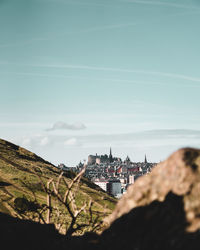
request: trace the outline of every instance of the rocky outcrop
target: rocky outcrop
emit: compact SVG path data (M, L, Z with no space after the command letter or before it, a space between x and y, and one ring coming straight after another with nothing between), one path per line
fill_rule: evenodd
M102 249L111 249L107 246L113 246L113 249L135 249L139 250L160 249L177 250L200 249L200 159L200 150L186 148L177 151L173 154L165 161L156 166L151 173L138 179L134 185L130 186L127 192L118 203L113 213L105 220L109 227L102 233L101 237Z
M165 161L159 164L154 168L150 174L142 177L137 180L134 185L130 186L127 192L121 199L118 203L114 211L105 221L110 224L115 220L121 216L129 212L136 207L149 205L151 203L156 200L161 202L165 200L168 193L172 192L174 194L178 196L182 196L183 202L183 207L185 214L186 219L188 223L187 231L193 232L200 228L200 150L189 148L185 148L177 151L173 154Z
M100 238L101 249L108 250L112 249L117 250L167 250L200 250L200 236L199 232L189 233L184 230L189 225L185 217L185 212L183 206L184 203L183 196L177 196L170 192L168 194L163 202L155 201L146 206L133 208L129 213L123 215L112 223L112 224L108 229L104 231Z

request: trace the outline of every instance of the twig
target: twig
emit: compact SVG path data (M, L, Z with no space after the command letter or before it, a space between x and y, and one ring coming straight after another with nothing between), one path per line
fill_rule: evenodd
M47 183L47 214L46 223L48 224L50 223L51 211L51 196L50 185L53 181L53 179L50 179Z

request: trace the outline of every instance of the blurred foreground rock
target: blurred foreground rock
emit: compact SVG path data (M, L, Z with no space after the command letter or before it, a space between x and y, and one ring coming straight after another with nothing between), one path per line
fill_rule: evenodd
M164 201L168 193L171 192L178 196L182 196L183 202L183 208L185 212L185 216L188 223L187 231L193 232L200 228L200 150L188 148L177 150L174 154L173 154L166 160L155 167L149 175L141 177L136 181L134 185L130 186L127 192L118 203L113 213L107 219L106 217L106 222L109 224L124 214L128 213L134 208L140 206L144 206L148 205L155 200Z
M9 215L4 214L0 213L0 249L19 249L23 250L27 249L31 250L50 249L56 249L58 244L59 246L63 240L63 237L55 229L53 225L44 225L27 220L21 220L17 218L14 218Z
M199 231L200 227L200 150L187 148L179 150L173 154L165 161L156 166L148 176L144 176L138 179L134 185L130 186L127 192L118 203L113 213L104 221L111 226L100 235L105 249L111 249L105 246L113 245L113 249L133 249L137 250L158 249L178 249L182 250L195 249L200 249L200 235Z

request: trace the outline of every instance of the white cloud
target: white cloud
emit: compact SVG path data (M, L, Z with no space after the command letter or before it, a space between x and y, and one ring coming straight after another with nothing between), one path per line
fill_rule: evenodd
M54 124L53 124L52 128L47 129L46 131L61 130L82 130L86 128L86 126L82 123L78 122L73 124L70 124L60 121L58 122L57 122Z
M64 145L69 146L74 146L78 145L77 139L75 138L71 138L69 139L65 141L64 140Z
M17 143L21 146L28 149L34 150L35 148L49 146L51 142L52 145L52 142L49 137L50 136L38 135L32 135L30 136L25 136L19 139Z
M40 146L45 146L49 144L50 142L49 138L47 137L43 137L45 138L41 138L40 143L39 142Z

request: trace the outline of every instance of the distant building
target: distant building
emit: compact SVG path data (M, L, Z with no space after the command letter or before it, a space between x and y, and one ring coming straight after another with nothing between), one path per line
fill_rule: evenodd
M67 171L71 169L65 165L66 164L60 163L58 166L58 168L62 170L63 171Z
M104 179L97 179L93 181L93 182L105 191L109 191L107 190L108 188L107 187L108 181Z
M109 161L111 164L113 161L112 151L110 147Z
M128 163L132 162L131 161L129 156L127 155L125 162Z
M145 158L144 163L148 163L147 160L146 154L145 153Z
M120 162L122 160L119 158L113 157L111 147L110 150L109 157L107 154L103 155L89 155L88 158L88 165L92 165L96 164L100 165L102 163L114 163L112 162L116 161Z
M97 157L93 155L89 155L88 158L88 165L92 165L96 163L96 159Z
M139 167L128 167L127 170L127 172L131 174L134 173L138 172L140 169Z
M107 189L108 192L114 196L116 196L117 197L121 195L122 191L121 183L119 179L112 179L111 181L110 179L107 185L108 188Z
M96 158L96 164L100 165L101 162L100 158Z
M128 182L129 184L133 184L134 182L134 175L129 175L128 178Z
M122 173L122 166L118 167L116 171L118 174Z
M144 162L132 162L128 155L124 161L117 157L113 157L111 147L109 154L101 155L88 155L88 163L87 167L85 171L85 176L91 180L97 185L112 195L118 198L127 190L128 186L134 184L137 179L141 176L150 173L152 169L157 163L148 163L146 153L144 158ZM77 167L77 173L82 169L82 162Z

